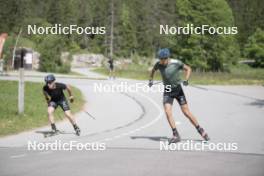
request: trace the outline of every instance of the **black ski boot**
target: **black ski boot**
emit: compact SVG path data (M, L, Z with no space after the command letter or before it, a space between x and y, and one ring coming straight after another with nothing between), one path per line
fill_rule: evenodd
M51 124L51 129L52 133L58 133L59 131L56 127L56 125L55 124Z
M76 135L79 136L80 136L81 131L79 127L75 124L73 125Z
M198 132L203 138L205 141L209 141L210 139L208 135L205 131L204 129L199 126L196 127L196 128Z
M179 136L178 132L176 128L171 130L173 131L173 137L169 139L169 145L172 143L176 143L181 141L180 134Z

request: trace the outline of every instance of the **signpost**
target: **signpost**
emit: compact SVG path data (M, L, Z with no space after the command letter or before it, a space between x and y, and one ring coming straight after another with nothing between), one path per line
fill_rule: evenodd
M23 114L24 112L24 89L25 85L24 76L24 58L26 54L26 49L22 48L21 50L20 57L20 61L19 74L19 78L18 95L18 112L19 114Z

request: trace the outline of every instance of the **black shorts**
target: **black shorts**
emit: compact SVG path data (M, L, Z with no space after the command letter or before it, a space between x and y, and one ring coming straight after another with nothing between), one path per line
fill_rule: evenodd
M70 110L70 107L67 100L65 99L57 101L51 101L48 103L48 107L54 107L55 110L59 105L61 107L63 111L67 111Z
M112 72L114 70L114 66L112 65L109 66L109 67Z
M187 104L187 101L185 95L181 86L177 86L179 87L173 89L172 91L168 92L164 91L163 98L163 104L167 104L168 103L172 105L175 98L176 99L181 107L182 105Z

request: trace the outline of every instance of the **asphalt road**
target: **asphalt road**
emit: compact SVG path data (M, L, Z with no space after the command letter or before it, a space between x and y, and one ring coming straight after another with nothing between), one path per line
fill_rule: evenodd
M235 145L235 149L226 151L208 148L203 151L179 149L161 150L161 146L172 135L162 108L162 98L161 93L145 92L141 90L136 92L120 93L94 92L95 83L105 85L121 84L121 82L131 85L146 82L120 79L114 81L65 78L59 78L58 81L72 84L82 91L87 101L86 105L83 111L75 115L76 119L82 130L81 136L75 136L71 126L67 120L58 123L58 128L69 133L48 138L44 138L42 134L35 132L49 130L48 126L6 137L0 139L0 176L15 175L23 176L44 175L121 175L200 175L208 176L215 175L253 175L264 176L264 139L262 135L264 131L264 87L258 86L202 86L196 87L190 86L184 88L190 108L197 117L200 123L208 132L211 138L210 145L218 144ZM28 141L35 141L39 143L51 143L57 140L63 143L73 141L83 144L96 142L103 145L105 150L101 151L89 150L73 151L55 150L27 150ZM177 122L177 127L183 140L181 144L192 141L193 144L201 144L201 138L180 111L177 102L174 102L173 113ZM31 81L42 81L44 78L34 77L25 78ZM0 77L0 79L16 79L16 77ZM76 71L89 75L84 69ZM95 119L88 115L87 112L93 115ZM96 73L91 76L96 77Z

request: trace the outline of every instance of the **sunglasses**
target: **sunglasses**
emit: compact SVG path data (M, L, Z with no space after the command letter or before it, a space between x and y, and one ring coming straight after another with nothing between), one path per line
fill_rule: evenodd
M50 85L54 83L54 81L50 82L47 82L48 85Z

